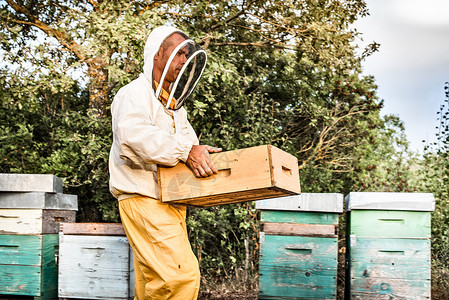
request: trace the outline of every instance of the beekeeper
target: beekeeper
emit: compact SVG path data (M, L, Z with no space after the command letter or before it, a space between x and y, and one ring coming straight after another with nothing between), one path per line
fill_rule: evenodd
M198 262L192 250L188 239L186 227L186 208L160 202L159 197L157 179L157 165L173 166L181 161L186 163L198 177L206 177L218 172L209 158L209 152L218 152L222 149L200 144L197 137L187 118L187 112L182 106L195 87L204 69L206 61L206 53L186 35L174 27L162 26L153 30L146 41L144 52L144 71L139 77L119 90L111 106L112 118L113 140L109 161L110 179L110 191L119 201L120 216L133 252L135 272L135 299L196 299L198 294L200 279Z

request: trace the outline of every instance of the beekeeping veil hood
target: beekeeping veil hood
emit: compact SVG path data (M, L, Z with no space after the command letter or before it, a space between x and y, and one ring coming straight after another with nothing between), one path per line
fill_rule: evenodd
M207 57L205 51L200 48L197 44L175 27L167 26L162 26L154 29L150 34L146 42L144 50L144 74L151 84L156 97L164 104L167 109L177 110L182 107L185 101L192 92L199 80L205 67ZM187 38L173 49L163 70L159 84L154 84L154 59L160 48L164 40L175 33L179 33ZM162 99L162 84L166 78L170 65L178 53L186 56L186 60L174 81L170 83L169 92L169 97L164 102Z

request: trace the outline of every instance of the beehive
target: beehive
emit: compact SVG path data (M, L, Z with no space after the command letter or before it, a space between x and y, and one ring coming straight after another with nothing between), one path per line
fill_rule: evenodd
M304 193L300 195L257 201L256 208L261 210L262 233L260 231L260 247L259 288L259 299L335 299L337 286L338 244L337 232L338 224L338 216L343 210L343 195L337 194Z
M134 292L134 275L131 250L122 225L111 223L60 223L59 252L59 282L58 297L66 299L74 298L91 299L106 299L110 300L127 299L132 299Z
M7 174L1 173L0 178L0 298L8 295L29 296L37 299L52 299L57 297L57 267L55 257L58 251L59 244L57 230L60 221L74 222L77 208L77 196L62 194L62 180L53 175Z
M211 154L211 158L219 173L206 178L197 178L191 170L183 163L179 163L174 167L170 168L164 167L158 167L159 192L162 201L193 206L209 206L257 200L290 195L300 194L300 188L297 158L271 145L255 147Z
M350 193L346 198L346 208L348 212L347 249L346 294L349 299L388 299L392 298L417 299L423 299L430 298L430 214L434 209L434 198L432 194L420 193Z

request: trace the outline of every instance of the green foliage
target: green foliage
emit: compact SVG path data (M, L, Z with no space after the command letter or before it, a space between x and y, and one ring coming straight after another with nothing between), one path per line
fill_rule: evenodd
M203 271L202 275L208 278L213 278L217 282L223 282L231 278L237 279L241 284L240 288L254 288L254 280L248 280L257 276L257 270L255 262L258 261L258 240L255 234L258 230L258 224L256 211L253 203L245 203L243 204L235 204L227 206L221 206L204 209L190 209L190 216L187 221L191 241L193 245L193 249L199 260Z
M432 273L433 289L432 294L434 298L445 299L449 298L449 267L448 263L449 259L449 125L448 121L449 115L449 81L445 86L445 98L444 102L440 107L437 120L438 122L436 137L437 141L426 146L424 156L420 162L416 171L419 184L422 191L433 193L436 201L435 206L435 210L432 214Z
M377 44L370 45L362 57L356 55L354 41L358 33L348 27L357 19L368 14L363 0L239 1L105 1L51 1L0 2L1 83L0 172L51 173L64 178L65 192L79 195L78 221L118 221L117 203L108 192L107 160L111 142L110 116L107 109L117 89L138 76L143 64L143 49L146 37L153 26L171 23L182 29L208 52L208 65L195 92L186 104L190 119L203 144L220 146L227 150L266 144L272 144L298 156L303 192L347 192L354 188L358 190L408 190L408 163L389 145L404 145L400 121L392 117L383 120L378 113L383 104L376 96L374 78L361 76L362 59L377 49ZM202 273L207 277L238 278L246 287L253 285L257 267L253 264L257 257L258 226L256 214L252 203L203 209L191 209L188 218L189 232L195 251L201 262ZM374 163L387 157L384 163Z

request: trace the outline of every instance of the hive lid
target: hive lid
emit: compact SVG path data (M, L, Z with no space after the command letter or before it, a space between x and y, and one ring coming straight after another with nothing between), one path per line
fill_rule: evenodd
M269 199L256 201L256 209L263 210L297 211L320 212L330 212L339 213L343 212L343 195L338 193L303 193L298 195L283 197Z
M434 211L435 207L435 200L432 193L410 193L388 192L351 192L345 197L346 207L346 211L357 210L393 210L416 211Z
M54 175L48 174L24 174L4 173L0 173L0 192L40 192L59 193L63 193L63 184L62 179Z
M0 209L47 209L70 210L78 210L78 198L76 195L72 195L59 193L28 192L17 192L13 193L9 192L0 192Z

